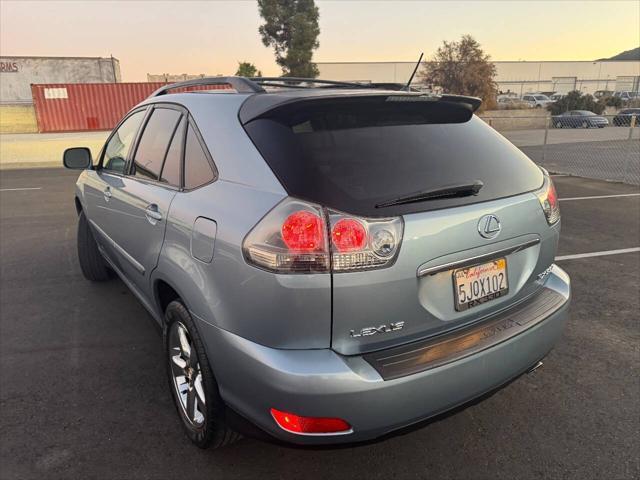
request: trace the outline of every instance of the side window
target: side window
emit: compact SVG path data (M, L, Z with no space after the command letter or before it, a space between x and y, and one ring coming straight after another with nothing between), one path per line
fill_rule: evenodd
M181 183L180 174L182 154L182 149L184 137L184 129L185 117L183 116L178 123L166 156L161 174L160 181L180 188Z
M123 174L125 169L128 152L134 140L137 131L143 119L146 112L144 109L131 115L121 124L117 130L109 140L105 148L102 164L102 168L117 173Z
M185 155L185 165L184 176L186 189L193 189L210 182L214 180L215 176L214 172L200 143L196 134L189 124L186 142Z
M171 139L181 115L180 111L164 108L155 108L145 127L134 156L133 163L130 174L143 179L159 180L159 178L165 156L169 147L169 143Z

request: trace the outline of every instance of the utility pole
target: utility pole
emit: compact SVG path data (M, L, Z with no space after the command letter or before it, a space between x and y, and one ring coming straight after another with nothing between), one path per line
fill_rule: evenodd
M110 54L111 63L112 69L113 79L113 83L117 83L117 78L115 68L115 63L114 58L112 54Z

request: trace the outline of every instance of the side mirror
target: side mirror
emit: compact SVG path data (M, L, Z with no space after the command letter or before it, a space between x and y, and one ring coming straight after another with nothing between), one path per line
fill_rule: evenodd
M63 164L65 168L72 169L86 169L92 167L92 157L90 149L85 147L76 147L72 148L69 148L64 151L63 158Z

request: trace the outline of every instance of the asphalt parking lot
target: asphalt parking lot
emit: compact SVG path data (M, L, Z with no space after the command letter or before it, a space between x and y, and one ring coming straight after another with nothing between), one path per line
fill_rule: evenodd
M571 274L573 293L571 316L564 337L546 359L544 367L517 380L480 403L376 443L342 448L295 448L247 439L218 451L202 451L192 446L184 435L167 388L159 331L147 313L119 280L93 285L83 279L76 258L73 189L76 174L59 169L0 171L0 478L31 478L252 478L366 478L527 479L531 478L628 479L640 477L640 250L640 199L638 187L570 177L555 177L564 220L559 252L559 264ZM634 248L631 252L576 258L572 255Z

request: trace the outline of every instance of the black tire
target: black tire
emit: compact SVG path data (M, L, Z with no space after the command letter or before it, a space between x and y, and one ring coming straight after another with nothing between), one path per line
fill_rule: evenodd
M104 259L99 251L94 237L89 224L83 212L81 212L78 220L77 243L78 258L83 275L88 280L95 282L102 282L111 278L110 272Z
M180 300L175 300L168 305L165 312L166 326L164 330L164 344L167 363L167 372L170 390L174 403L187 435L192 442L200 448L219 448L231 444L242 436L228 427L225 420L226 407L219 393L217 384L206 355L203 343L195 325L187 309ZM171 331L179 326L186 328L191 353L195 350L199 372L201 375L205 398L204 412L204 419L200 425L194 424L187 415L179 395L174 374L174 367L172 357L176 354L171 344ZM200 404L198 408L203 408Z

